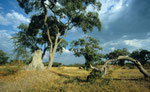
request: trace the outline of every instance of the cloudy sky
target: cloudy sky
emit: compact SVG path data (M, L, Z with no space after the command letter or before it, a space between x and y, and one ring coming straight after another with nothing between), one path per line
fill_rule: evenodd
M126 48L131 52L134 50L141 49L141 48L145 49L150 50L150 0L97 0L102 3L102 7L100 12L99 13L99 17L102 23L102 28L101 32L98 32L96 28L92 33L90 33L86 34L94 37L99 40L100 40L100 46L104 48L103 49L102 53L107 53L116 49L119 49ZM3 49L2 50L10 55L12 54L13 46L12 40L10 39L14 34L14 33L18 31L16 27L21 23L26 23L27 25L30 21L30 16L25 14L23 10L19 6L16 1L17 0L0 0L0 49ZM55 61L60 62L65 64L78 63L84 63L84 59L83 57L79 58L74 57L72 52L69 51L69 45L65 50L64 48L64 53L60 55L57 53L55 57ZM85 36L81 31L76 31L79 29L73 28L69 33L66 39L70 42L75 39ZM93 11L92 7L90 5L87 9L87 11ZM48 52L44 59L45 61L48 57Z

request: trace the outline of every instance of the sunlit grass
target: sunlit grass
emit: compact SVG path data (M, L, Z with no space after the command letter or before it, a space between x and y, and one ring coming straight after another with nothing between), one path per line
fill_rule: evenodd
M87 83L86 78L90 72L82 69L80 69L77 67L54 67L50 70L47 69L42 71L19 71L14 74L6 76L4 76L0 75L0 92L20 92L18 91L25 92L149 92L150 90L150 82L148 82L140 78L143 78L143 75L137 70L139 69L130 69L127 67L123 69L123 68L116 66L110 66L108 70L108 72L107 76L101 79L98 79L93 83L88 82ZM0 67L1 70L6 67L2 66L4 67Z

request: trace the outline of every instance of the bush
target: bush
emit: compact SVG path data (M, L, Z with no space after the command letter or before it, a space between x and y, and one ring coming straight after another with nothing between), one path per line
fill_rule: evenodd
M62 64L58 62L54 62L52 66L53 67L58 67L62 65Z
M93 69L90 74L89 76L88 74L87 81L93 83L96 79L97 78L101 78L103 74L102 72L97 70Z
M48 66L49 62L43 62L44 66Z
M150 63L146 63L145 65L144 63L144 68L150 69Z
M129 69L135 69L135 66L129 66Z
M19 65L17 66L12 66L8 64L4 65L7 67L4 68L4 72L6 73L2 74L5 76L14 74L19 71L21 67Z
M105 61L100 61L95 64L97 65L104 65L105 63Z
M53 67L60 67L62 64L58 62L53 62L52 68ZM43 62L44 66L48 66L49 62Z
M112 79L110 78L106 78L102 80L101 83L103 85L109 85L111 83Z
M11 60L10 63L10 65L16 65L23 66L24 62L20 60Z
M0 51L0 65L7 63L7 61L9 57L7 57L7 54L1 50Z
M81 64L75 63L77 64L72 64L66 66L70 67L83 67L85 65Z

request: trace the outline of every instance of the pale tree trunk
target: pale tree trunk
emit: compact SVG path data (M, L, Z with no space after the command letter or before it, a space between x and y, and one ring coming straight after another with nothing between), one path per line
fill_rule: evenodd
M58 41L59 37L61 34L60 34L58 26L56 25L57 30L57 34L55 39L55 43L53 43L51 37L49 28L47 22L47 14L48 12L46 7L44 3L44 0L40 3L42 3L44 10L44 16L45 14L44 19L44 26L46 27L48 38L50 45L49 58L49 63L48 68L50 69L52 66L55 54L58 46L66 36L68 32L73 26L73 24L70 28L70 23L68 20L68 24L67 27L69 28L67 28L65 33L63 37Z
M107 60L103 66L102 65L101 69L96 68L92 66L90 67L93 69L94 69L98 70L102 72L103 70L104 73L103 75L104 77L107 71L105 70L107 70L107 66L109 62L117 62L119 60L128 60L134 63L135 65L144 76L145 77L150 77L150 73L147 72L143 67L139 61L127 56L120 56L116 59L113 59Z
M56 35L55 44L54 47L52 46L50 47L50 53L49 53L49 65L48 65L48 69L50 69L52 66L54 58L57 48L59 44L58 40L60 35L62 35L58 32L57 36ZM49 35L48 35L49 36ZM50 37L49 38L50 38Z
M49 70L52 66L55 54L56 53L57 45L53 48L55 49L51 52L50 50L49 57L49 63L48 68Z

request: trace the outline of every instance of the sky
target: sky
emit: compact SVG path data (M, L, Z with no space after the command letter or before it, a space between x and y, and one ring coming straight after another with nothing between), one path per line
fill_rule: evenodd
M81 30L74 28L70 31L65 39L69 42L88 35L93 37L99 40L100 42L100 46L104 49L100 52L105 54L117 49L127 48L130 52L131 52L138 49L145 49L150 50L150 0L96 0L102 3L101 11L98 12L100 20L101 20L102 26L101 32L98 32L96 28L94 28L92 33L89 33L85 35ZM28 24L30 21L30 16L24 13L24 10L20 8L16 0L0 0L0 49L7 53L11 56L13 54L12 49L13 51L13 42L11 39L15 33L19 31L17 27L20 23L24 23ZM65 64L84 63L84 58L82 57L79 58L74 56L73 53L68 50L70 46L66 46L68 47L64 49L64 53L60 55L59 53L56 53L54 62L55 61ZM93 11L93 10L92 6L88 6L87 11ZM44 60L45 62L48 58L48 51L45 56Z

